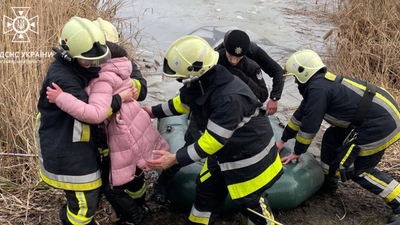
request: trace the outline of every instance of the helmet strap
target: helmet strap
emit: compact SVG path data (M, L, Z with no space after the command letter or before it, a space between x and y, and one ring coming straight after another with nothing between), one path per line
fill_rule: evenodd
M203 96L205 94L204 91L202 84L203 83L199 80L198 79L200 86L200 88Z
M73 60L73 58L69 55L67 51L63 50L63 51L60 49L54 46L53 45L52 50L61 55L61 57L65 60L69 62L72 62Z

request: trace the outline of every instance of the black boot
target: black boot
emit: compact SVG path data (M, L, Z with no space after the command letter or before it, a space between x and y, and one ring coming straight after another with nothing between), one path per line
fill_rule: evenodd
M324 181L323 184L318 192L320 194L324 194L324 193L328 194L332 194L336 192L338 188L338 177L333 177L325 175Z
M393 215L388 219L388 223L392 223L398 225L398 224L400 225L400 207L396 207L398 208L392 209ZM396 223L393 222L397 221L396 222Z
M117 215L120 219L117 224L127 224L142 225L140 224L146 225L150 223L146 223L146 219L144 219L144 216L139 206L134 199L133 200L130 196L123 192L119 193L111 192L107 192L109 193L105 193L107 199L114 209Z
M162 171L159 177L155 186L154 192L152 197L153 201L154 201L159 204L162 205L166 203L166 199L167 189L169 185L170 180L178 173L181 168L180 164L176 164L171 167L167 169Z
M71 224L68 220L66 213L67 213L67 204L66 204L62 206L59 211L59 217L63 225L71 225Z
M169 181L166 179L162 179L164 174L162 172L155 186L153 195L152 196L153 201L160 205L164 205L166 202L166 192L168 187Z
M146 219L142 219L140 222L136 223L131 222L127 221L119 221L115 224L118 225L151 225L153 224Z

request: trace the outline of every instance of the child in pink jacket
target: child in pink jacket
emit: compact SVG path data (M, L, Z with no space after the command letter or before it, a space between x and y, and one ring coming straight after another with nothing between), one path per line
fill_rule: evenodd
M64 92L55 84L52 85L57 89L47 88L49 101L56 103L59 108L79 120L95 124L105 122L109 149L110 147L111 168L108 179L104 179L105 184L109 179L111 187L104 185L104 193L111 204L122 221L132 222L140 225L145 224L149 224L143 217L143 211L148 211L148 207L145 205L144 198L146 187L143 181L143 176L140 169L147 170L145 160L152 157L152 150L159 149L168 151L169 147L164 138L160 135L151 122L150 118L147 114L136 101L122 103L121 110L110 117L108 116L113 94L132 87L132 83L130 77L132 70L132 63L125 57L127 54L125 50L117 44L107 43L113 58L104 63L98 77L92 80L86 90L89 96L89 103L87 104ZM104 169L107 172L107 165Z
M153 149L169 150L169 146L165 139L161 136L152 123L149 116L141 107L137 101L123 102L120 111L114 114L106 120L110 107L113 95L132 87L132 83L130 77L132 70L132 64L126 57L110 58L106 63L102 64L99 77L92 80L86 90L89 96L89 102L88 104L65 92L61 92L56 98L55 104L64 111L77 119L87 123L96 124L100 123L104 121L106 124L106 130L108 138L108 144L110 148L111 164L111 174L112 184L115 186L123 185L133 179L135 174L136 166L144 170L148 170L145 160L151 158ZM50 97L53 89L48 89ZM112 55L112 47L110 49Z

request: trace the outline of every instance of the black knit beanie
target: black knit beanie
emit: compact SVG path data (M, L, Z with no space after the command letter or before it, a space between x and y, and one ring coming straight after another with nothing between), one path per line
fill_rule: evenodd
M244 32L240 30L232 30L225 39L224 42L225 48L227 52L231 55L240 57L246 54L249 48L250 44L250 40L248 35Z

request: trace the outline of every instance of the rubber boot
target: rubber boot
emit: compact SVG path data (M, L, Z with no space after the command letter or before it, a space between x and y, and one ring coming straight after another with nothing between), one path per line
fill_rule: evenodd
M334 177L325 175L324 181L323 184L318 192L320 194L324 194L324 193L328 194L332 194L336 192L338 188L338 182L339 178L338 177Z
M171 167L167 169L162 171L157 181L152 198L156 203L162 205L166 203L166 195L170 180L178 173L181 168L180 164L176 164Z
M145 196L147 195L145 195L140 198L136 199L135 200L139 207L139 209L143 215L148 216L152 213L151 212L150 207L146 204L145 200Z
M59 217L63 225L72 225L68 220L66 213L67 213L67 204L66 204L62 206L59 211Z
M400 225L400 207L396 207L398 208L392 209L393 215L388 219L388 223L392 223L397 225L398 224ZM395 222L397 223L394 223Z
M107 193L106 196L107 199L114 209L117 215L120 219L117 224L124 224L145 225L149 225L152 223L150 223L145 219L143 214L140 209L140 208L134 199L124 193Z

